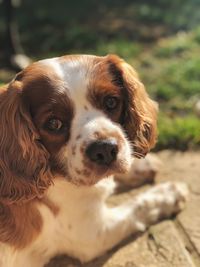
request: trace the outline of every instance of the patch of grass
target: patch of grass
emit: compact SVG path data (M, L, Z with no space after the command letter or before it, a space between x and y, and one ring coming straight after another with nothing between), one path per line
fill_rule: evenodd
M176 38L161 39L156 47L153 52L156 57L165 58L173 57L175 56L179 56L185 52L189 50L194 46L196 46L196 45L188 34L187 34L183 32L177 34Z
M0 85L2 85L11 81L15 75L15 72L7 69L0 69Z
M157 100L165 101L169 101L173 98L178 96L183 99L187 99L192 96L200 93L199 81L200 73L200 58L199 60L200 47L196 41L194 32L190 32L192 33L186 34L186 33L171 38L162 39L152 50L144 53L139 59L139 69L144 79L149 86L150 91Z
M197 27L194 31L194 40L198 43L200 43L200 27Z
M200 119L193 112L195 101L200 100L200 61L199 56L200 52L200 48L199 44L200 40L200 28L197 29L188 33L182 33L172 37L163 39L156 44L155 46L139 55L136 62L137 68L151 96L159 102L160 111L159 122L159 137L156 149L171 148L183 150L194 147L200 147Z
M185 117L177 117L171 118L161 113L159 117L159 137L156 149L163 149L167 148L184 150L192 148L199 147L200 149L200 119L199 119L193 115L189 115Z

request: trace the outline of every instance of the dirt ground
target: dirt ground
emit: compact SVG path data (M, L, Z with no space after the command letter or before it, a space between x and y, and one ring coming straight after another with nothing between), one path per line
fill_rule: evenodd
M94 261L84 265L82 265L77 261L64 256L62 256L52 260L46 267L78 267L82 266L87 267L196 267L200 267L200 151L179 152L169 151L162 151L156 154L162 160L162 164L159 169L159 173L156 177L156 183L167 181L172 181L176 180L185 182L189 185L190 191L190 197L185 209L178 215L174 218L159 223L150 227L148 231L136 237L132 236L123 242L116 248ZM113 197L114 202L120 202L130 197L134 194L151 186L147 185L139 189L135 190L129 190Z

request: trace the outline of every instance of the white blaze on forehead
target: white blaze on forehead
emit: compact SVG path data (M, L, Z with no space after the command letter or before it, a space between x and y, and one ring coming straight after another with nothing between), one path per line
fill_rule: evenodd
M62 81L64 77L64 75L63 70L60 64L59 63L59 59L57 56L56 58L46 59L38 61L41 63L49 66L53 68L51 69L54 69L55 73L59 76L57 77L60 77Z
M71 61L71 60L63 63L62 65L64 72L64 77L68 84L70 88L69 87L70 91L72 89L76 91L81 89L81 90L87 87L88 79L87 71L88 73L88 71L86 67L79 60L75 60Z
M91 77L91 73L94 66L91 62L92 56L83 56L79 57L69 58L65 60L60 60L60 58L56 58L41 60L40 62L47 65L52 67L57 75L58 75L63 82L66 89L72 98L76 102L82 102L82 104L85 98L86 100L86 95L89 82L89 80Z

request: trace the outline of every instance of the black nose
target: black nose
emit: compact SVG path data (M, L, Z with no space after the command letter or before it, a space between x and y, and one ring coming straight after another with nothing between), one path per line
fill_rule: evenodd
M90 160L100 165L108 165L116 159L118 151L118 146L116 141L114 140L100 140L92 143L88 146L86 150L86 154Z

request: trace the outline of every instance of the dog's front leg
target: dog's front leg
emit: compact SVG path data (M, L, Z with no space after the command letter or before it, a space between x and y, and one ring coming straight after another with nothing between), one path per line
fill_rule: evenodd
M141 194L134 199L132 199L118 207L110 208L105 205L101 211L101 215L96 224L94 233L91 228L89 237L85 240L84 252L80 258L83 261L89 261L102 254L113 247L125 238L131 234L135 234L138 232L144 231L147 227L156 222L160 219L169 217L182 209L182 205L185 201L188 194L187 186L184 183L166 183L158 185L146 192Z

